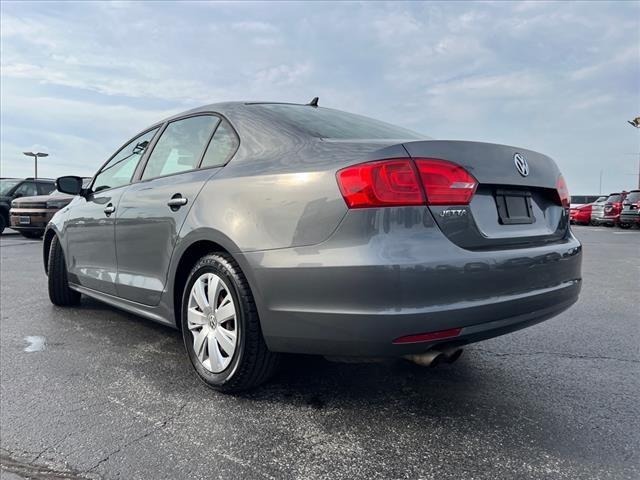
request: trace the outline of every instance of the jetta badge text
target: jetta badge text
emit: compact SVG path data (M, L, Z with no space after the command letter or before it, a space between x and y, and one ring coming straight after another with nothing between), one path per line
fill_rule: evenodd
M524 177L528 176L529 174L529 166L527 161L522 154L518 153L515 153L514 158L514 162L517 169L520 174Z
M467 210L465 209L447 209L440 212L439 215L444 218L449 217L459 217L467 215Z

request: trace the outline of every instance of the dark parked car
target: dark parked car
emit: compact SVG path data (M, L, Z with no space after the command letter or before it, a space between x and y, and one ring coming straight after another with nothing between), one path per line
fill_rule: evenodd
M601 222L602 223L607 226L614 226L619 223L620 215L622 208L622 204L626 197L627 192L623 192L619 193L614 193L610 194L605 203L603 216Z
M42 195L30 197L21 197L16 199L11 202L10 217L11 228L18 231L24 236L28 238L38 238L42 236L49 221L58 210L66 206L73 198L73 196L61 193L55 190L48 195ZM88 187L91 179L85 177L83 187Z
M33 178L20 179L12 178L2 178L0 181L0 235L10 224L10 216L9 214L12 200L22 197L41 195L47 195L55 189L55 184L53 179Z
M457 359L462 345L503 334L546 320L569 308L577 300L581 286L582 247L569 228L569 193L555 162L541 153L503 145L458 141L439 141L377 120L312 105L261 103L222 103L199 108L157 123L131 139L102 166L87 189L76 176L57 179L58 190L79 195L53 217L45 233L43 253L51 301L57 305L75 305L83 294L140 315L181 329L188 356L200 378L213 388L229 391L252 387L266 380L277 366L281 352L344 356L403 356L424 365Z
M634 225L640 226L640 190L631 190L628 194L622 204L622 208L619 219L619 226L622 228L629 228Z

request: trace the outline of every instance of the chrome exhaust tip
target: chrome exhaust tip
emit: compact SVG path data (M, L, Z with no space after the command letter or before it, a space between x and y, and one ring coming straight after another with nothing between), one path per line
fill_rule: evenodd
M451 364L458 360L463 353L463 349L459 348L452 348L444 350L438 350L434 349L422 354L405 355L404 358L418 365L425 367L435 367L441 363L445 362Z
M440 351L433 350L422 354L405 355L404 358L418 365L425 367L433 367L437 366L441 362L446 360L446 356Z

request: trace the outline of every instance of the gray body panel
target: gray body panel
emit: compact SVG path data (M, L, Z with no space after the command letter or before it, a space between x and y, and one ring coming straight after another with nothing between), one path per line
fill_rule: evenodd
M205 182L219 171L218 168L192 171L135 183L126 190L119 203L115 227L115 241L117 248L118 269L115 282L118 297L152 306L159 303L166 284L167 274L178 234L196 199ZM187 204L173 210L167 204L168 200L177 195L187 199Z
M186 113L215 112L227 118L240 136L240 145L233 159L223 168L197 170L141 182L138 170L131 185L101 194L77 199L54 217L49 228L62 236L72 287L106 302L163 323L175 325L174 286L180 261L193 245L209 241L231 253L245 273L256 302L266 343L273 351L350 355L396 355L427 350L432 344L393 345L392 341L400 336L463 327L459 341L473 341L511 331L551 317L576 302L580 288L581 245L571 234L565 210L548 202L543 192L554 190L559 172L551 158L514 147L473 142L380 140L376 141L339 141L316 138L285 125L246 104L234 103L208 106ZM409 157L434 157L459 162L481 182L478 191L463 220L439 215L446 207L403 207L348 210L336 182L336 172L348 165L379 159ZM492 183L536 189L536 223L501 229L489 197ZM531 165L531 177L519 179L511 160L515 151L527 156ZM165 203L177 192L188 198L188 205L174 212ZM117 211L111 219L104 219L103 203L118 201ZM112 254L114 264L107 267Z
M65 215L56 214L50 222L57 222L59 218L67 220L59 224L58 228L62 235L62 244L67 247L66 255L67 265L70 281L91 289L113 295L117 294L115 283L117 271L116 249L114 234L115 214L106 215L104 209L111 204L116 210L120 199L127 186L95 193L87 197L77 197L64 209Z

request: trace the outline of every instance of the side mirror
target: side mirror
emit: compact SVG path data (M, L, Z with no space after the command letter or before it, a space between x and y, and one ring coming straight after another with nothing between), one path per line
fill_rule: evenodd
M73 195L79 195L82 191L83 178L76 176L64 176L56 179L56 187L59 192L65 193Z

